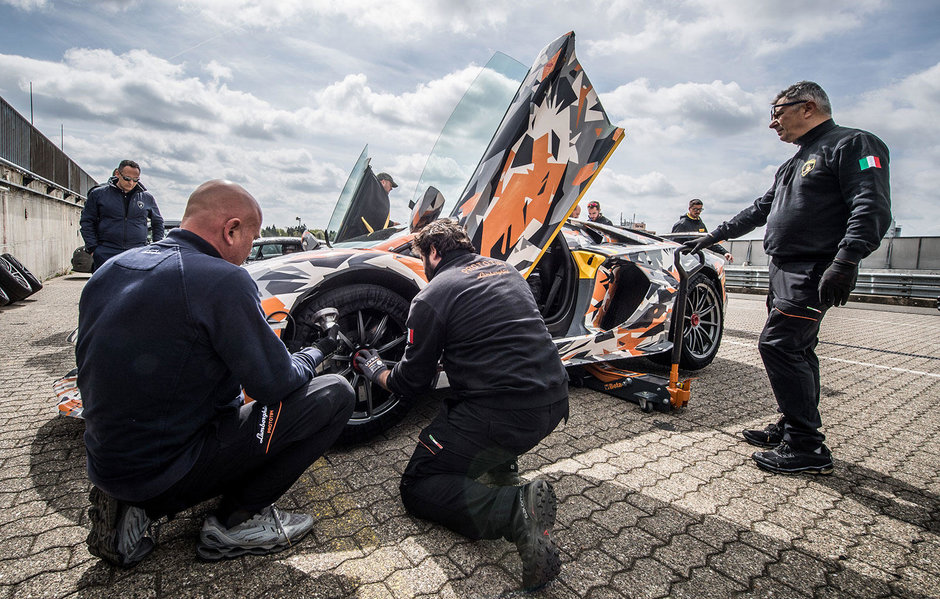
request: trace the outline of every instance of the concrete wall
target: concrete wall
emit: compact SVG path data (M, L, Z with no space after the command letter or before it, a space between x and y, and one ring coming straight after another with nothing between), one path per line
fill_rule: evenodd
M71 267L72 251L83 244L79 229L79 221L84 199L42 179L31 180L31 176L24 171L0 164L0 253L11 253L36 276L42 280L68 272Z

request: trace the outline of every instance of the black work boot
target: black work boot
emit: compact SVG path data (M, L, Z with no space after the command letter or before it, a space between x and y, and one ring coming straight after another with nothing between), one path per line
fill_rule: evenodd
M759 467L765 470L777 473L792 474L798 473L821 474L830 474L834 467L830 450L824 445L810 451L793 449L787 442L783 441L775 449L761 452L755 452L752 457Z
M519 475L517 459L513 459L486 472L477 479L480 483L495 487L506 486L520 486L528 482Z
M89 497L92 506L88 511L91 528L86 540L89 552L93 555L120 567L132 567L142 560L154 549L154 541L145 535L151 522L144 509L123 503L108 495L96 487L92 487Z
M523 575L522 585L524 590L531 591L544 586L559 574L561 567L559 551L552 537L552 530L555 520L557 501L555 494L550 484L543 480L534 480L519 489L511 520L512 534L522 561Z
M784 421L782 418L779 422L770 424L763 429L747 429L742 431L743 438L750 444L760 447L774 448L778 446L782 441L784 430Z

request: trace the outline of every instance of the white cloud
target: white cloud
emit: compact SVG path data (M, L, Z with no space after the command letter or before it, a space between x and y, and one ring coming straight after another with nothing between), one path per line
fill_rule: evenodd
M431 0L416 2L409 0L388 0L381 2L370 0L347 0L343 3L329 0L284 0L274 3L263 0L184 0L180 4L184 10L194 11L222 23L271 29L294 22L306 20L340 18L345 26L372 30L379 35L385 35L389 43L412 39L425 31L448 31L453 33L468 34L505 23L511 11L508 5L501 3L483 4L463 1Z
M646 78L634 80L600 96L602 103L613 121L623 125L632 136L642 143L659 141L677 143L682 140L705 135L724 135L735 134L751 128L758 117L760 107L767 102L756 94L745 92L736 82L682 83L667 87L654 88Z
M20 10L27 11L49 8L50 0L0 0L0 4L6 4Z
M665 50L670 53L676 50L694 52L716 45L731 45L758 56L776 53L835 34L857 29L867 15L884 6L882 0L838 0L825 3L824 7L814 0L794 0L784 5L748 0L688 0L682 4L682 11L675 7L663 8L662 2L614 2L600 8L608 19L625 24L627 30L607 39L590 41L586 44L590 52L600 55L632 54Z

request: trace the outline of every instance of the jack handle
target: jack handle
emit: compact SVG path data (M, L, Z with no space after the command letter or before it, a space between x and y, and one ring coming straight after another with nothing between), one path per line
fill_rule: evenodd
M692 268L687 270L682 263L682 253L678 247L674 253L674 263L679 276L679 286L673 309L674 315L672 337L673 345L671 353L671 363L668 390L673 408L682 407L688 403L691 387L691 378L679 383L678 376L678 370L684 338L685 315L688 293L688 282L691 277L704 267L705 263L704 253L700 250L693 254L699 262Z

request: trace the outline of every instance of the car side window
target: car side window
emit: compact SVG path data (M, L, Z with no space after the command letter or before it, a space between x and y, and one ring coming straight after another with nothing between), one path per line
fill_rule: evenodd
M283 253L282 244L265 244L261 246L261 251L259 257L261 259L271 258L272 257L281 255Z

